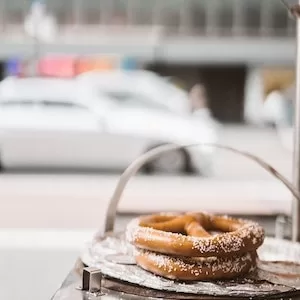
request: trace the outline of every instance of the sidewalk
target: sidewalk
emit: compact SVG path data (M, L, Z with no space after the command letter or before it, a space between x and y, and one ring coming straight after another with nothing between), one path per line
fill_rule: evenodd
M267 180L234 180L206 179L191 177L184 178L176 177L154 177L140 176L129 182L117 210L122 213L140 213L167 211L201 210L225 214L272 215L280 213L289 214L291 210L291 196L288 190L281 183L271 179ZM0 222L0 227L9 228L29 227L36 228L96 228L100 226L100 221L106 213L108 203L118 180L118 176L55 176L56 180L51 176L11 177L2 175L0 179L0 196L2 203Z

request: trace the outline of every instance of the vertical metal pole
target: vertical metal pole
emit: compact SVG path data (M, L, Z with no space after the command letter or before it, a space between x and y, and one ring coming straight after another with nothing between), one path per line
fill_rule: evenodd
M219 12L218 10L218 6L216 2L216 0L211 0L206 2L205 1L206 19L206 33L208 36L213 35L213 36L217 34L219 30L218 17Z
M272 25L270 24L272 15L273 3L272 3L269 1L263 0L265 1L261 1L260 5L261 5L260 25L260 34L263 36L269 36L271 33L272 35L271 31Z
M82 0L72 0L72 13L73 27L78 28L80 26L82 26L83 22L82 14L84 13L81 9L83 2Z
M182 34L188 33L188 32L190 28L190 7L190 2L189 0L185 0L180 3L181 4L180 9L180 18L179 33Z
M233 25L232 32L234 36L241 36L243 35L244 23L243 25L244 11L244 2L239 0L235 0L233 3Z
M295 103L294 126L294 144L293 177L295 187L300 191L300 19L297 17L297 30L296 39L297 43L296 44L297 48L296 57L296 95ZM300 236L299 232L300 226L300 217L299 219L300 211L300 203L294 197L293 201L292 220L292 240L295 242L300 241ZM300 0L299 0L299 4L300 4Z
M126 17L126 27L133 27L134 19L134 4L135 6L134 0L127 0L124 5L127 6L123 9L125 10L124 13Z

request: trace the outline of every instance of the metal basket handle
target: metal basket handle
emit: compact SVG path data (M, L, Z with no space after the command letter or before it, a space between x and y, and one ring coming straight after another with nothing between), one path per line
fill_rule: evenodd
M192 144L184 145L164 144L166 145L159 146L145 153L131 163L121 176L115 189L111 199L107 210L105 224L104 229L104 233L108 232L113 231L117 211L117 207L121 197L126 185L131 177L137 173L141 167L150 161L162 154L170 151L182 149L189 147L201 146L212 147L229 151L240 155L250 159L255 162L267 171L276 178L280 180L289 190L295 198L300 202L300 194L298 190L282 175L266 162L256 156L245 151L238 150L231 147L219 144ZM98 232L101 236L103 233Z

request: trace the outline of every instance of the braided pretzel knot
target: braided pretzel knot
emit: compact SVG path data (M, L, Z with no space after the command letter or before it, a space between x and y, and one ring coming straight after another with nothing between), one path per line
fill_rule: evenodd
M137 218L131 221L126 230L127 240L137 247L135 256L138 265L145 269L154 273L171 279L194 280L202 280L226 278L233 278L249 271L256 264L256 249L263 243L264 237L264 232L263 228L254 222L238 219L230 218L226 216L215 216L203 213L191 213L180 215L173 214L157 215L153 215ZM215 235L211 235L211 230L222 232Z

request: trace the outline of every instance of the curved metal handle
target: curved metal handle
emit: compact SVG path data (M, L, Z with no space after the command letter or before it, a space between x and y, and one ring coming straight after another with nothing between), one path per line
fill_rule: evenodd
M217 148L229 151L242 156L246 157L259 164L263 168L276 178L280 180L289 190L296 199L300 202L300 194L288 180L271 166L256 156L245 151L238 150L231 147L218 144L195 144L181 145L167 144L155 148L145 153L138 158L134 161L129 166L123 173L120 178L115 190L110 201L106 216L104 231L105 232L113 231L117 208L120 199L126 185L131 177L136 174L139 169L146 163L162 154L170 151L175 150L196 146L205 146Z

